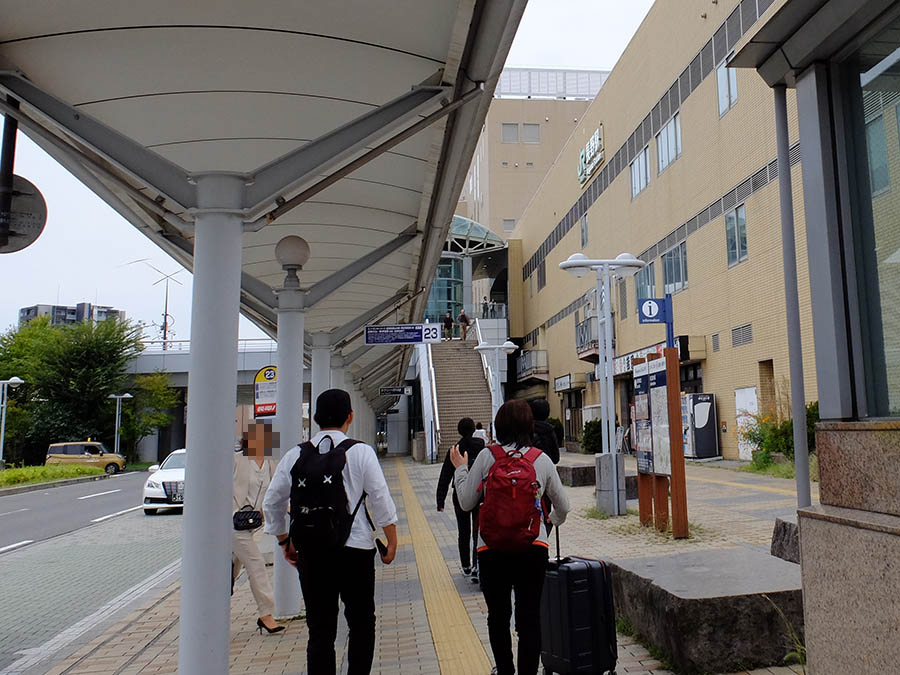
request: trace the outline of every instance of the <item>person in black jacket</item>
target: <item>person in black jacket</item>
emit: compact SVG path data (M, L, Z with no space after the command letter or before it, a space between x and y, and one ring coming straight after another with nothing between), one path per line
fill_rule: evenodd
M472 562L475 557L477 545L477 527L478 507L468 513L461 508L455 490L452 497L458 528L458 541L461 565L465 575L473 574L473 567ZM472 438L476 427L472 418L462 418L458 424L458 431L461 437L458 443L461 452L468 452L468 460L469 468L473 464L476 456L486 446L481 438ZM443 463L437 487L436 497L438 513L443 511L448 490L453 480L455 470L448 452Z
M558 464L560 460L560 455L558 439L554 427L547 420L549 416L550 408L548 401L542 398L529 401L534 421L533 445L541 450L551 459L554 464Z

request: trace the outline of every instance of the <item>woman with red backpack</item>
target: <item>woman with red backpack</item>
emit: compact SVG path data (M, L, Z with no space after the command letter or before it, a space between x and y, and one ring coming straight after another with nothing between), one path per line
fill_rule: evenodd
M540 450L531 446L533 419L529 405L523 401L509 401L499 408L495 422L495 434L500 445L490 446L480 453L469 470L465 453L461 455L456 445L451 450L451 460L455 468L454 479L457 498L463 510L472 510L483 499L479 512L478 558L481 584L488 610L489 637L498 675L537 675L541 650L540 601L548 558L548 543L541 500L545 495L553 506L550 521L557 526L564 521L570 507L554 463ZM515 593L515 626L518 637L518 672L513 661L509 626L512 613L511 596Z

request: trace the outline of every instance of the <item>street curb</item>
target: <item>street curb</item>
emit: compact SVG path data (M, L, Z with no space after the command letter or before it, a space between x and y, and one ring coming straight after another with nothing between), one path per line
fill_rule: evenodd
M69 479L64 479L42 483L37 483L7 488L0 489L0 497L7 496L50 488L59 487L80 483L107 479L111 476L107 474L92 476L87 476Z

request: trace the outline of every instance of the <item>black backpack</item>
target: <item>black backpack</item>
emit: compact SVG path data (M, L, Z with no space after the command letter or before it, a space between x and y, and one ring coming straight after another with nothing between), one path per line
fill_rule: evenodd
M318 448L308 441L300 445L300 455L291 470L290 512L291 516L290 534L295 548L315 550L340 548L345 544L350 534L354 519L367 494L362 494L352 513L348 510L348 502L343 482L343 469L346 463L346 452L360 441L347 439L325 453L320 453Z

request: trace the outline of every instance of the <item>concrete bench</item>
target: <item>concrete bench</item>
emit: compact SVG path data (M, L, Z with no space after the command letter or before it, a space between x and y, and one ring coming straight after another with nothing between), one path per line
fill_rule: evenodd
M795 649L786 627L767 597L778 606L802 638L803 632L803 609L799 566L758 551L738 547L722 550L690 552L668 556L611 561L617 615L627 618L636 631L667 655L679 672L729 672L783 664L784 656Z
M596 484L596 470L594 465L567 465L559 464L557 468L561 480L564 485L571 487L580 487ZM625 474L626 499L638 499L637 484L637 476Z

